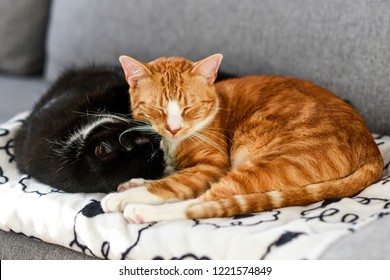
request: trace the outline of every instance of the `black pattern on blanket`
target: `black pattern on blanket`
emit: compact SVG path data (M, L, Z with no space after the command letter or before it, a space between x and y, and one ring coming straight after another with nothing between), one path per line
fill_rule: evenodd
M42 184L25 174L20 174L16 168L13 152L13 136L27 114L20 114L0 127L0 229L7 231L12 231L47 242L56 244L104 259L316 259L335 241L390 213L390 136L374 136L385 161L385 167L382 180L368 188L353 198L331 199L303 207L291 207L230 218L222 218L198 220L184 220L142 224L128 224L121 213L104 213L99 203L105 194L68 194L46 185Z

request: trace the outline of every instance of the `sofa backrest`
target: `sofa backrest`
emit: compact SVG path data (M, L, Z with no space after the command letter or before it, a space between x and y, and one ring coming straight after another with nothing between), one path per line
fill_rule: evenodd
M43 69L45 37L47 28L47 24L50 4L50 0L0 0L0 73L5 74L29 75L41 73Z
M145 61L152 60L160 56L185 56L195 61L214 53L224 53L221 69L241 75L252 74L279 74L307 79L327 88L348 101L362 114L373 132L390 134L390 1L374 0L330 0L324 1L302 0L115 0L53 0L47 46L46 76L51 80L64 69L73 65L87 64L93 62L118 64L119 55L126 54Z

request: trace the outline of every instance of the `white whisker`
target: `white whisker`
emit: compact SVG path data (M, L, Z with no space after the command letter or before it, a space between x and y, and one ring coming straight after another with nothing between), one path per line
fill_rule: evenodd
M208 137L199 133L195 133L191 136L195 138L196 138L201 141L212 146L218 150L221 154L226 155L226 151L219 145Z
M208 129L204 129L203 131L202 129L202 133L204 133L208 135L216 138L221 141L225 144L228 149L229 147L229 146L227 142L232 143L231 139L225 135L219 132L212 131L208 131Z
M119 120L127 123L136 124L144 124L144 122L138 121L136 121L129 116L131 115L126 115L117 113L113 114L114 113L107 112L103 110L103 111L98 112L100 111L95 112L91 111L84 112L74 111L73 112L85 117L92 117L90 116L101 118L111 118Z

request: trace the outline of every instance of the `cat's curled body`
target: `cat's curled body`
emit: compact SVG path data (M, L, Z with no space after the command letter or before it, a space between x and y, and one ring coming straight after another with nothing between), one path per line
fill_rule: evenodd
M163 153L160 149L160 139L142 131L145 124L134 122L129 111L130 103L128 96L128 85L120 68L102 65L92 65L87 67L69 69L61 75L35 105L32 111L16 134L14 146L17 166L21 172L26 173L44 183L61 190L68 192L82 192L86 193L114 191L119 183L135 177L143 176L153 179L162 177L165 166L163 159Z
M146 65L128 57L120 57L130 88L134 118L150 122L153 128L163 137L162 145L169 162L178 171L165 178L154 181L134 180L119 186L120 190L129 189L122 192L110 194L103 199L102 206L105 211L123 211L126 218L132 222L146 222L171 219L225 217L289 206L305 205L327 199L353 196L382 177L383 160L369 130L361 117L346 103L328 91L305 80L276 76L252 76L213 83L222 58L222 55L214 55L198 62L193 62L180 58L162 58Z

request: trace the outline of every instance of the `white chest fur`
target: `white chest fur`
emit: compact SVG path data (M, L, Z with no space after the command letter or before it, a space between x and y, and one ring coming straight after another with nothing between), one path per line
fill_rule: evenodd
M161 142L161 149L163 150L164 154L164 158L166 165L165 172L164 172L166 176L171 174L174 173L176 164L174 158L175 151L179 143L173 142L168 141L163 138Z

